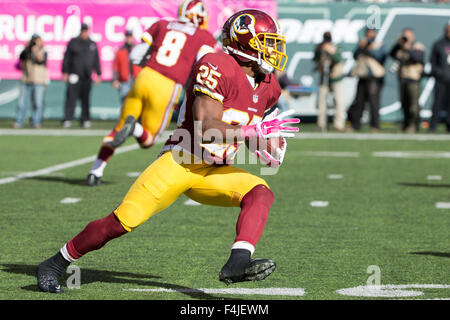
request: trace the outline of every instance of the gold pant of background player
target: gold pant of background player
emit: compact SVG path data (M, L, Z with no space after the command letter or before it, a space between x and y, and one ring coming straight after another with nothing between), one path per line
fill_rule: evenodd
M236 167L223 165L212 165L204 163L196 164L180 164L175 161L171 150L163 154L148 167L134 183L119 206L114 212L116 216L127 231L131 231L143 223L154 214L168 207L183 193L192 199L203 204L230 207L239 207L243 197L257 185L264 185L268 187L264 180Z
M156 138L166 129L171 119L174 105L176 104L182 91L182 85L178 84L156 71L148 67L144 67L139 73L134 81L130 90L124 101L118 121L113 131L117 132L122 129L126 118L131 115L136 119L140 119L140 122L144 129L150 134L151 140L149 143L153 143ZM113 133L106 136L104 142L110 142L113 138Z

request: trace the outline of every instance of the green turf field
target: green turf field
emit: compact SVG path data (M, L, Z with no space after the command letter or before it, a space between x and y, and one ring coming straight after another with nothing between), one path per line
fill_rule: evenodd
M38 292L34 275L37 264L53 254L92 220L108 215L121 200L135 179L128 176L142 171L160 153L161 143L148 150L136 149L114 156L106 170L102 186L93 188L83 185L91 162L52 172L53 166L93 156L97 153L102 136L70 136L0 135L0 182L12 176L18 179L0 184L1 245L0 262L0 299L252 299L435 299L450 298L450 209L445 208L450 202L450 140L336 139L327 136L290 140L284 164L277 174L264 177L274 191L275 199L265 231L253 257L271 258L278 264L275 272L262 282L249 282L226 286L218 280L218 273L228 257L234 235L238 209L184 204L188 199L184 195L163 212L159 213L133 232L110 242L101 250L87 254L75 264L81 272L81 289L68 289L64 280L65 293L59 296ZM371 292L385 297L367 297L367 284L387 285ZM49 171L22 180L20 174L50 167ZM242 166L257 175L260 171L260 166ZM79 199L74 203L60 203L67 198ZM337 290L356 288L339 292L351 292L352 296L340 294ZM398 152L392 155L378 152ZM71 280L72 273L64 277ZM317 203L326 207L311 206ZM127 146L135 143L128 140Z

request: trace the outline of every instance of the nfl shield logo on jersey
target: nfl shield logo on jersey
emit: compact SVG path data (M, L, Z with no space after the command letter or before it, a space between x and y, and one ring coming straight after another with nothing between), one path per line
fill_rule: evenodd
M258 95L254 94L253 97L253 102L256 103L258 102Z

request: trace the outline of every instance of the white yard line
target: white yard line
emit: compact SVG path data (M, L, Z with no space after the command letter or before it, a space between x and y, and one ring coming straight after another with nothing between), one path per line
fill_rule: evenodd
M325 139L348 140L399 140L422 141L450 141L450 134L400 134L370 133L313 133L301 132L295 136L295 139Z
M105 136L111 131L109 130L87 129L0 129L0 136Z
M124 289L124 291L144 292L163 293L194 293L217 294L242 295L262 295L285 296L301 296L305 295L305 289L301 288L259 288L255 289L243 288L202 288L194 289L184 288L174 289L160 288L150 289L142 288L140 289Z
M131 178L136 178L140 176L141 172L128 172L126 175Z
M436 208L441 209L450 209L450 202L437 202L435 205Z
M35 177L38 176L47 175L54 172L82 165L93 162L97 158L96 154L91 156L56 165L34 171L22 173L11 177L0 179L0 184L6 184L18 181L22 179ZM139 144L134 144L132 145L126 146L115 149L115 154L119 154L139 149Z
M315 201L311 201L310 204L311 207L328 207L329 203L328 201L316 200Z
M0 179L0 184L6 184L18 181L22 179L51 174L54 172L86 164L95 161L96 155L87 157L56 165L30 172L21 173L11 177ZM103 136L110 132L109 131L99 130L49 130L5 129L0 129L0 135L7 133L6 135L10 133L25 131L32 132L32 134L26 134L29 135L34 135L37 133L42 133L39 135L62 136L73 136L71 135L80 136ZM138 144L136 144L120 147L115 150L115 155L135 150L140 148ZM165 132L156 142L156 145L166 140L170 134L170 132Z
M450 159L450 152L442 151L382 151L378 152L372 152L372 156L377 157L390 158L394 158L417 159Z
M68 197L63 199L59 202L62 204L71 204L79 202L83 199L79 198L76 198Z
M442 176L440 175L428 175L427 178L427 180L442 180Z
M338 151L340 152L330 151L294 151L293 154L305 156L327 157L341 157L346 158L348 157L353 158L357 158L360 156L359 152L346 152Z
M390 134L386 133L333 133L329 132L325 133L301 132L294 137L294 139L326 139L349 140L400 140L423 141L450 141L450 134L410 134L394 133ZM21 129L0 129L0 136L5 136L9 135L14 136L105 136L110 132L109 130L91 129ZM170 131L166 131L164 136L166 137L172 133Z
M367 297L386 297L384 298L393 297L414 297L424 295L424 291L414 290L407 290L410 289L449 289L450 285L432 284L418 284L396 285L389 284L387 285L373 285L361 286L336 290L336 292L342 295L350 296Z

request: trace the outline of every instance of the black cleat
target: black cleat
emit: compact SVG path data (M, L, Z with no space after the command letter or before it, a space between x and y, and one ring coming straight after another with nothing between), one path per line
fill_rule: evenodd
M135 128L136 120L133 116L129 115L126 119L123 128L116 133L113 140L110 144L113 148L116 148L125 142L126 139L133 134L134 128Z
M267 277L275 270L276 266L275 262L269 259L250 259L250 254L248 250L237 249L242 253L234 254L232 249L232 254L227 262L222 269L219 275L219 280L228 285L238 282L249 281L261 281ZM243 253L246 250L248 253L246 257Z
M62 257L61 253L59 251L57 254L50 258L42 262L38 267L36 272L37 280L37 284L39 289L44 292L57 293L62 293L63 289L59 283L59 279L64 271L70 263Z
M87 175L86 181L87 185L92 186L96 186L100 184L101 182L100 177L95 176L95 175L91 173Z

